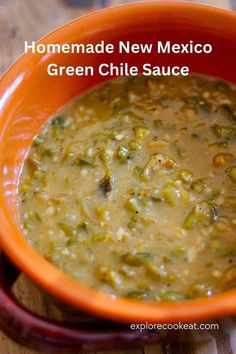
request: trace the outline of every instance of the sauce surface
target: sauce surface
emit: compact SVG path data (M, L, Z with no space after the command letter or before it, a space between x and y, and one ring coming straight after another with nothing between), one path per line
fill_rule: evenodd
M19 186L20 212L23 234L34 249L67 274L82 283L110 294L139 300L158 301L175 301L213 295L235 286L236 280L236 88L223 81L193 75L187 77L149 78L141 77L116 79L94 89L65 107L57 116L51 119L36 138L26 159Z

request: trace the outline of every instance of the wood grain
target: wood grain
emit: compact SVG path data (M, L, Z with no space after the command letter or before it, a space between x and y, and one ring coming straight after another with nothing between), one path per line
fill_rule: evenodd
M52 30L70 20L103 6L115 5L121 1L115 0L101 0L99 1L87 0L0 0L0 73L4 72L23 50L23 44L25 40L29 41L38 39ZM179 345L175 344L156 344L147 346L142 349L123 351L96 352L96 354L189 354L236 354L236 327L234 321L230 320L224 322L224 333L214 333L203 338L200 334L192 343ZM53 305L49 305L36 288L22 275L13 289L18 299L28 308L38 313L51 318L61 319L65 316L57 309ZM0 354L39 354L40 352L31 350L24 348L13 342L4 335L0 333ZM236 8L236 0L205 0L208 4L227 8L231 7Z

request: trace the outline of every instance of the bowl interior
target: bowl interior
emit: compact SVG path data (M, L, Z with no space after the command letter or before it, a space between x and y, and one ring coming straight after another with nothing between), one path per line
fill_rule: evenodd
M157 41L176 43L187 43L191 40L195 43L209 43L214 47L211 54L158 54L154 52L150 54L137 53L123 54L99 54L27 54L22 56L3 77L0 83L0 218L0 240L1 246L15 264L46 290L68 303L116 320L133 321L170 321L183 319L187 320L208 317L232 312L236 307L232 299L236 297L236 293L232 292L211 299L191 301L179 305L159 304L141 304L120 299L112 300L107 296L86 288L74 282L63 275L30 248L24 239L19 229L19 220L17 210L17 187L24 160L33 138L51 115L56 113L65 103L97 84L110 78L100 76L96 74L92 77L60 76L51 78L47 73L47 66L51 63L68 66L89 65L96 67L102 63L113 63L117 65L126 62L130 65L137 65L140 69L145 62L154 65L188 65L193 72L215 76L236 83L236 14L199 5L164 3L146 3L144 4L134 4L106 10L89 15L65 25L42 39L40 43L96 43L104 40L108 43L113 43L117 50L119 40L137 43L153 43L155 49ZM224 306L225 296L229 299L228 306Z

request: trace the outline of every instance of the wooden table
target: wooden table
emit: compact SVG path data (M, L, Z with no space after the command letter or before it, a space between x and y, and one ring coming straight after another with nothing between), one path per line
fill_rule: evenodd
M23 50L23 44L25 40L29 41L38 39L53 29L76 17L103 6L115 5L120 2L129 2L131 1L105 0L9 0L0 0L0 74L7 69L7 68ZM211 333L204 337L200 335L200 339L188 344L177 345L175 344L161 344L149 345L142 349L123 351L109 351L109 354L185 354L236 354L236 322L232 320L224 320L224 330ZM63 318L63 314L53 306L47 303L36 288L22 275L16 284L14 290L16 295L25 306L34 311L43 315L59 319ZM26 349L9 340L5 335L0 333L0 354L36 354L40 352ZM206 0L205 3L226 8L231 8L236 10L236 0ZM95 354L108 354L108 352L98 352Z

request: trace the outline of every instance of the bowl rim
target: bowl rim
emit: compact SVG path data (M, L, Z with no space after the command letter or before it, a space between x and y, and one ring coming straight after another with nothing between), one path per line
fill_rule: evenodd
M182 301L177 303L146 303L120 298L113 298L106 294L85 286L67 276L33 250L26 241L16 225L11 225L15 223L10 212L5 204L1 202L0 215L0 244L3 250L14 264L31 279L43 289L63 302L98 316L117 321L131 323L143 322L156 323L168 323L182 321L189 322L193 321L198 321L231 314L236 311L236 290L231 290L209 298ZM135 9L141 11L145 8L151 10L164 8L175 11L177 6L184 11L188 10L193 11L199 10L209 14L216 14L222 16L226 22L230 17L236 24L236 15L234 12L201 4L181 2L152 2L131 3L117 6L96 11L75 19L52 31L37 42L40 43L52 37L59 39L61 31L68 34L73 27L81 24L87 21L103 21L108 16L119 16L121 12L126 13ZM0 95L6 93L7 90L22 71L32 70L37 63L39 56L31 53L27 53L20 56L1 77L0 84ZM13 231L21 239L18 243L9 236ZM30 60L33 64L29 69L27 64Z

